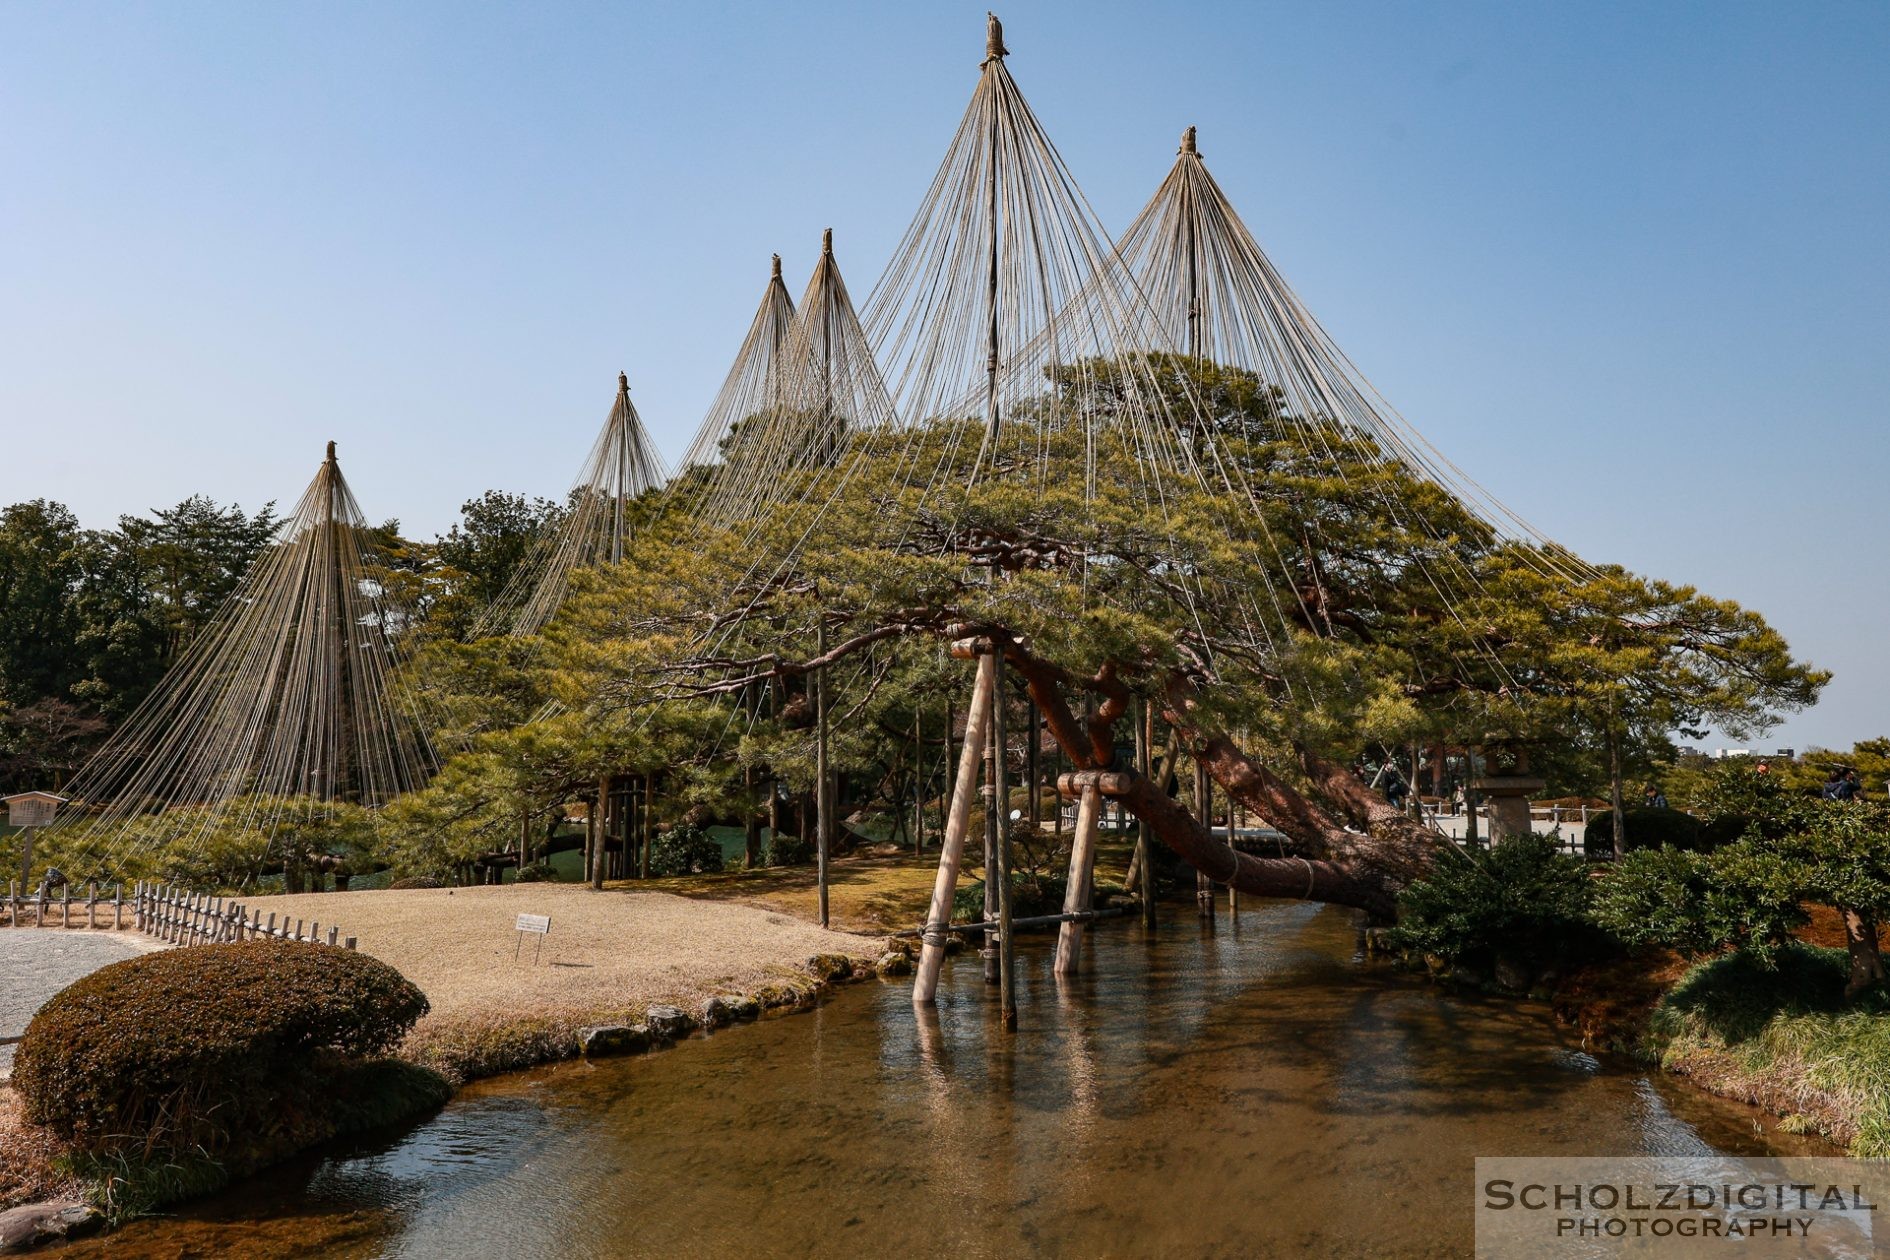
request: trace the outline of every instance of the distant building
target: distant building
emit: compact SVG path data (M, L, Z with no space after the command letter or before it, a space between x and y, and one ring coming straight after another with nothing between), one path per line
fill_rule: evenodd
M1732 758L1757 757L1770 761L1791 761L1796 759L1796 750L1789 748L1778 749L1770 753L1762 753L1752 749L1737 748L1733 749L1722 748L1713 750L1710 756L1716 760Z

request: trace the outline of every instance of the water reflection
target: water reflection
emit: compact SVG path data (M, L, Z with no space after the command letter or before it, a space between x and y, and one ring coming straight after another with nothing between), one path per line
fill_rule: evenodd
M761 1022L644 1059L564 1066L471 1088L438 1118L395 1140L305 1161L183 1219L137 1226L110 1241L114 1257L203 1254L436 1257L953 1254L1430 1256L1468 1251L1473 1158L1478 1155L1805 1151L1811 1142L1755 1134L1750 1113L1605 1064L1560 1040L1538 1009L1449 996L1407 976L1359 964L1349 917L1298 903L1252 903L1217 931L1179 914L1152 937L1125 923L1089 932L1079 976L1053 976L1051 938L1032 938L1019 954L1020 1032L1006 1036L974 956L954 961L935 1012L914 1012L904 983L851 990L815 1013Z

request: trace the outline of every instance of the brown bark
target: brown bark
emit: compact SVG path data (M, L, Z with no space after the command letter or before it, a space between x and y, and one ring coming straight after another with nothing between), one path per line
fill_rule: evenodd
M1225 735L1204 731L1197 722L1195 688L1184 676L1171 675L1164 698L1164 716L1193 747L1212 777L1264 822L1285 834L1296 854L1269 858L1240 853L1211 834L1145 776L1137 775L1122 798L1124 805L1149 824L1154 835L1209 878L1252 895L1299 898L1352 906L1387 920L1395 914L1397 891L1428 868L1436 840L1371 792L1343 767L1304 753L1301 767L1311 781L1363 829L1352 831L1320 805L1247 757ZM1078 769L1107 769L1114 752L1112 726L1128 704L1128 691L1110 665L1089 679L1075 679L1012 643L1004 645L1006 658L1023 676L1050 732ZM1105 696L1088 722L1079 719L1062 696L1061 685L1070 680Z
M1878 926L1874 919L1850 909L1841 908L1850 966L1850 971L1845 990L1846 999L1852 999L1883 984L1887 978L1877 942Z

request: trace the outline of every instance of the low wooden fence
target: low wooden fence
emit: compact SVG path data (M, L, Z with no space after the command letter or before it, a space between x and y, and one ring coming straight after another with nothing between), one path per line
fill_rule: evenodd
M161 885L140 883L134 896L135 926L142 932L180 946L257 939L275 939L336 945L352 950L356 948L356 937L341 937L337 926L331 925L324 931L319 922L282 917L280 924L276 912L251 911L236 901Z
M69 883L56 895L45 889L24 896L16 883L9 883L6 899L0 903L6 925L18 927L117 930L127 926L175 945L190 945L254 939L277 939L356 948L356 937L341 937L338 926L291 918L249 909L234 901L155 883L137 883L130 899L124 896L122 885L112 885L107 896L94 881L76 898Z
M8 884L6 899L0 906L6 913L6 923L11 926L25 926L29 920L39 927L57 926L62 928L115 930L123 926L127 903L123 895L122 885L113 885L108 895L102 896L97 882L88 883L85 893L74 899L72 885L66 884L56 896L44 887L36 893L22 894L16 880Z

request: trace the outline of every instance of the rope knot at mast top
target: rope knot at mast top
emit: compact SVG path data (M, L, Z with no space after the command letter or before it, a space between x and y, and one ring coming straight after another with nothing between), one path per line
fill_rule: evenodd
M1196 140L1197 127L1191 125L1184 130L1178 152L1182 154L1198 155Z
M999 60L1008 54L1004 45L1002 24L995 14L987 11L987 37L986 64L993 60Z
M824 257L831 257L833 253L833 229L829 227L823 230L822 245L822 252Z
M326 445L326 462L331 464L335 463L337 459L336 448L336 442L333 440L329 440Z
M778 281L782 279L782 261L780 255L777 253L772 255L772 270L771 275L772 279Z

